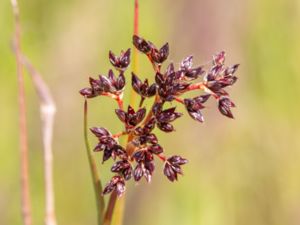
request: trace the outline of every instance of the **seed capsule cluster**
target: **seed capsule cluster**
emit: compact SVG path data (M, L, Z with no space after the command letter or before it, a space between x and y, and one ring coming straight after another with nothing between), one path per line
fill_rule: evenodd
M115 161L110 170L116 174L107 184L104 189L103 194L108 194L115 190L119 197L125 192L125 181L130 180L132 178L137 182L144 178L150 183L155 167L154 161L156 157L164 162L163 174L172 182L178 179L178 175L182 175L182 170L181 166L189 162L184 158L177 155L166 157L164 150L154 132L155 127L164 132L168 133L176 131L172 123L184 114L176 111L176 107L168 107L166 103L171 102L177 102L184 105L190 117L199 122L203 122L204 118L201 111L205 108L204 104L208 101L211 96L218 102L218 108L221 114L233 119L231 108L236 106L230 99L228 94L225 88L232 85L236 82L237 78L234 74L239 66L238 64L229 67L225 66L225 52L221 52L213 56L211 63L205 66L193 66L193 56L186 57L180 64L177 70L173 63L168 64L166 70L162 72L162 65L168 57L169 53L169 46L167 42L159 49L151 42L135 35L133 37L133 44L139 51L147 56L153 67L154 71L154 84L149 84L148 78L143 81L134 73L131 74L131 85L133 89L140 97L140 102L139 107L135 110L130 104L125 110L123 106L123 96L126 84L125 73L130 63L130 49L117 56L110 51L108 58L118 74L117 76L113 70L110 69L107 76L100 75L98 79L89 78L90 87L84 88L79 93L86 98L94 98L100 96L107 96L117 101L119 107L115 110L115 114L123 125L122 133L112 134L105 128L101 127L94 127L89 130L98 138L98 143L93 150L96 152L103 152L103 163L111 158ZM151 108L148 112L143 106L145 99L154 98L154 102ZM196 90L201 93L193 98L183 98L182 96L187 92ZM126 146L121 146L118 141L119 137L123 135L128 135L128 142Z

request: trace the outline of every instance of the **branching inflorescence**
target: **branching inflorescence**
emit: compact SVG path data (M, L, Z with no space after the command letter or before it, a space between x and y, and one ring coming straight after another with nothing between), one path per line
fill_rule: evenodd
M176 70L173 63L169 64L165 72L161 72L161 67L168 57L169 53L169 47L168 42L159 49L152 43L134 34L133 39L134 46L148 57L155 71L155 82L150 85L148 79L141 81L136 74L132 73L131 82L132 87L137 94L141 96L139 106L136 111L130 104L125 111L123 107L123 95L126 83L124 74L130 63L130 49L117 56L109 51L109 60L118 73L117 77L113 71L109 69L108 76L100 75L98 79L89 78L90 87L82 89L80 92L85 98L92 98L100 96L107 96L113 98L118 103L118 107L115 112L120 121L124 124L124 130L116 134L112 134L106 129L102 127L94 127L89 130L97 137L99 142L94 149L95 152L103 151L103 163L111 158L115 161L111 168L112 172L116 173L105 187L102 194L108 194L115 190L119 197L125 192L125 181L129 180L133 177L136 182L140 181L144 177L149 183L155 169L154 158L156 157L164 162L164 174L171 182L175 181L182 172L181 166L189 162L180 156L176 155L169 157L165 156L163 147L159 143L158 139L153 130L157 126L161 131L169 133L175 130L172 122L182 116L182 113L177 112L175 107L168 108L165 103L175 101L184 105L189 115L196 121L203 122L204 120L201 110L205 108L204 104L211 96L217 100L218 104L218 108L221 113L230 118L234 118L230 108L235 107L224 88L232 85L236 82L237 78L234 74L238 67L238 64L228 67L224 66L225 58L225 53L221 52L213 56L211 65L193 67L193 56L189 56L182 61L178 70ZM202 94L193 98L183 98L182 95L190 91L201 90ZM149 112L143 106L144 100L154 97L154 102ZM123 135L128 135L128 142L125 146L121 146L118 141L119 137ZM198 81L201 76L203 81Z

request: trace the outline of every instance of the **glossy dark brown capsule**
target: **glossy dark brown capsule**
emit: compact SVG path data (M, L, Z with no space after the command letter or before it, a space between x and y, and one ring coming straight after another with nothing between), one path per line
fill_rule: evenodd
M178 174L181 174L182 176L182 171L181 166L187 163L188 161L180 156L175 155L167 159L164 166L164 175L172 182L178 179Z
M135 112L135 110L130 106L128 106L127 112L126 112L121 109L116 109L115 112L119 119L124 123L125 123L127 129L131 129L133 128L141 122L144 118L146 114L146 110L145 108L141 108Z
M151 59L156 63L158 64L162 64L168 57L169 53L169 45L167 42L166 44L162 46L159 50L155 48L152 48L150 55Z
M116 191L117 195L120 197L122 196L125 191L125 183L124 179L120 176L114 176L110 181L105 187L103 191L103 194L108 194L112 192L112 191Z
M144 39L136 35L133 35L133 44L137 49L143 53L147 54L151 52L152 47L150 43Z
M234 117L231 111L231 108L234 107L235 107L235 105L230 99L226 97L221 97L223 98L220 98L218 105L219 111L225 116L233 119Z
M112 65L118 70L124 72L126 70L130 63L130 55L131 51L129 48L126 52L122 51L121 52L120 56L116 56L112 51L109 51L109 59Z
M136 93L137 93L143 97L145 98L147 97L151 97L155 95L156 93L156 85L155 83L151 85L148 84L148 79L145 79L143 83L139 78L138 77L138 76L133 73L132 74L132 86Z

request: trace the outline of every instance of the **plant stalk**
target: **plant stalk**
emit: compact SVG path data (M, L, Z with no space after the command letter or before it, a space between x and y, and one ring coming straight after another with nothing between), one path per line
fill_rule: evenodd
M124 212L125 204L125 195L120 198L117 197L115 192L113 192L110 197L109 199L108 208L106 211L104 224L102 225L122 225ZM133 30L134 35L138 35L139 31L138 29L139 27L139 2L138 0L134 0L134 32ZM136 75L138 71L138 54L137 49L133 48L132 63L132 70ZM133 108L136 101L136 96L135 92L131 89L130 96L130 104ZM129 140L130 138L130 134L128 138ZM125 145L126 147L126 142Z
M88 158L89 163L93 182L96 200L97 208L98 221L98 225L102 225L103 221L104 212L105 206L104 199L102 195L102 186L99 174L97 170L96 161L95 159L92 151L89 144L88 137L87 119L88 113L88 106L87 101L85 98L84 105L84 137Z
M15 50L16 48L15 56L16 56L18 91L19 116L20 145L20 162L21 184L21 202L22 216L24 225L32 225L31 205L30 196L29 173L28 140L26 115L25 89L24 86L24 77L22 65L21 60L21 53L20 38L21 32L20 25L19 10L17 0L11 0L11 5L12 5L15 22L15 33L13 43Z
M56 225L55 207L54 203L53 170L53 157L52 142L53 132L54 118L56 111L56 107L53 99L49 89L42 77L39 73L32 65L27 58L23 55L21 55L23 65L27 70L31 77L37 93L39 97L40 105L40 112L42 123L43 140L44 160L44 170L45 192L45 225Z
M134 0L134 28L133 33L134 35L138 35L139 33L139 2L138 0ZM139 62L138 51L135 47L133 50L132 59L132 71L136 74L138 74L138 64ZM133 91L131 91L130 96L130 104L133 108L136 101L136 93Z

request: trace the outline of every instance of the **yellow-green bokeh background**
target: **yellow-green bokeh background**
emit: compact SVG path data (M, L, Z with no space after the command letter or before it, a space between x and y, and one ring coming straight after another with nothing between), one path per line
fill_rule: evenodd
M217 51L226 50L228 64L240 63L239 81L230 91L237 107L234 111L236 119L230 120L218 114L213 100L204 112L206 123L199 124L191 120L188 116L175 122L177 132L173 134L160 134L160 140L168 153L185 155L191 162L184 167L185 175L178 182L171 184L162 175L161 166L158 165L152 184L128 185L125 225L300 225L300 88L300 43L300 0L294 0L187 0L183 1L161 0L140 0L140 34L161 46L167 40L171 50L170 59L177 64L185 55L194 54L196 63L206 62ZM59 225L69 225L96 224L94 196L83 142L82 127L82 111L83 101L77 90L87 85L87 77L107 72L109 65L107 57L109 49L117 52L131 46L131 37L133 29L133 2L122 0L94 0L90 1L76 0L70 1L20 0L23 50L43 75L50 87L55 98L58 110L55 124L54 145L56 206ZM13 32L13 19L9 0L0 0L0 122L0 225L21 225L20 204L17 93L15 61L9 45ZM29 133L31 190L34 224L43 224L43 178L41 134L38 101L30 79L26 76L27 113ZM115 133L120 125L113 112L114 104L104 98L91 100L90 108L91 114L89 124L108 127ZM152 76L151 68L144 57L140 58L140 76ZM103 175L104 183L110 178L109 163L101 167L99 154L99 169ZM94 145L96 141L91 135L90 140Z

